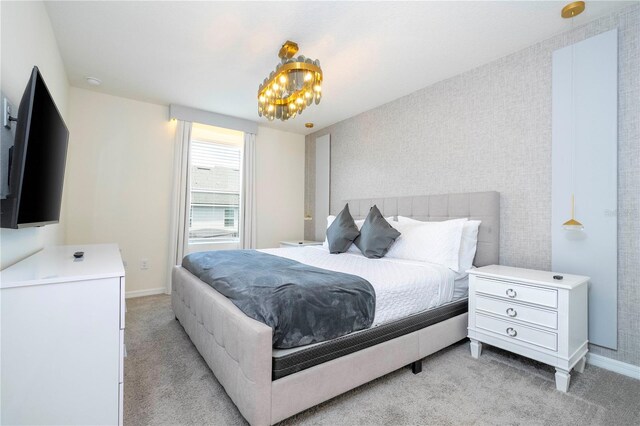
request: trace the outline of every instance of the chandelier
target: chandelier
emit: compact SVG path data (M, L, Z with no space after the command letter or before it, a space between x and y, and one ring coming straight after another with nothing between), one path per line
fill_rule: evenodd
M277 118L283 121L302 113L306 107L315 102L316 105L320 103L322 90L321 86L323 76L319 61L311 59L301 55L296 58L293 57L298 51L298 44L289 40L282 45L278 55L282 60L258 88L258 116L264 116L271 121Z

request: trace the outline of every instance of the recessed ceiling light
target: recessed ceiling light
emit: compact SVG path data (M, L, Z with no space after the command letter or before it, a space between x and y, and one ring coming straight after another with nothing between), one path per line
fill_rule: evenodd
M306 122L308 123L305 123L305 127L308 128L313 128L314 126L314 124L310 122Z
M102 84L102 81L99 79L95 77L86 77L86 79L87 83L93 86L98 86Z

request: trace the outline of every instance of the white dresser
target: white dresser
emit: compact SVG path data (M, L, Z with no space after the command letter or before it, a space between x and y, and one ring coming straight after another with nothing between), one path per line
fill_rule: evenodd
M588 328L588 313L587 298L589 277L563 274L495 265L469 270L469 317L468 336L471 341L471 352L474 359L480 356L483 342L556 367L556 388L564 392L568 391L571 369L582 372L585 365L588 348L587 334ZM562 275L562 280L554 279L554 275Z
M123 368L125 313L124 299L125 291L124 269L118 246L114 244L50 247L0 272L0 295L2 328L1 343L1 424L114 425L123 423ZM77 251L85 251L83 259L75 259L72 254Z

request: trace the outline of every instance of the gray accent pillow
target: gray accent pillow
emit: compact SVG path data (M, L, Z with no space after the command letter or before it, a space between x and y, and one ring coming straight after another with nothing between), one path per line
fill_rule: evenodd
M358 236L360 232L354 221L354 220L350 213L348 204L346 204L344 208L336 217L332 224L328 227L326 232L330 253L334 254L343 253L347 251L353 242Z
M388 223L375 204L370 210L360 230L360 234L354 243L360 250L365 257L370 258L383 258L395 241L401 234Z

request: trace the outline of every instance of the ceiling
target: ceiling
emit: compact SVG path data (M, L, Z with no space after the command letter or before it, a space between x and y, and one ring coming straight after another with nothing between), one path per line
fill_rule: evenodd
M303 123L315 122L315 131L521 49L569 29L572 23L559 17L564 2L547 1L461 2L117 2L96 2L46 2L47 7L71 85L119 96L166 105L173 103L249 119L274 128L305 134L310 133ZM278 62L277 52L285 40L297 41L301 55L319 59L324 73L323 98L320 105L307 108L302 115L286 122L270 122L257 116L257 87ZM615 2L587 2L586 12L576 17L575 26L636 2ZM104 83L96 88L86 82L87 75L99 78Z

